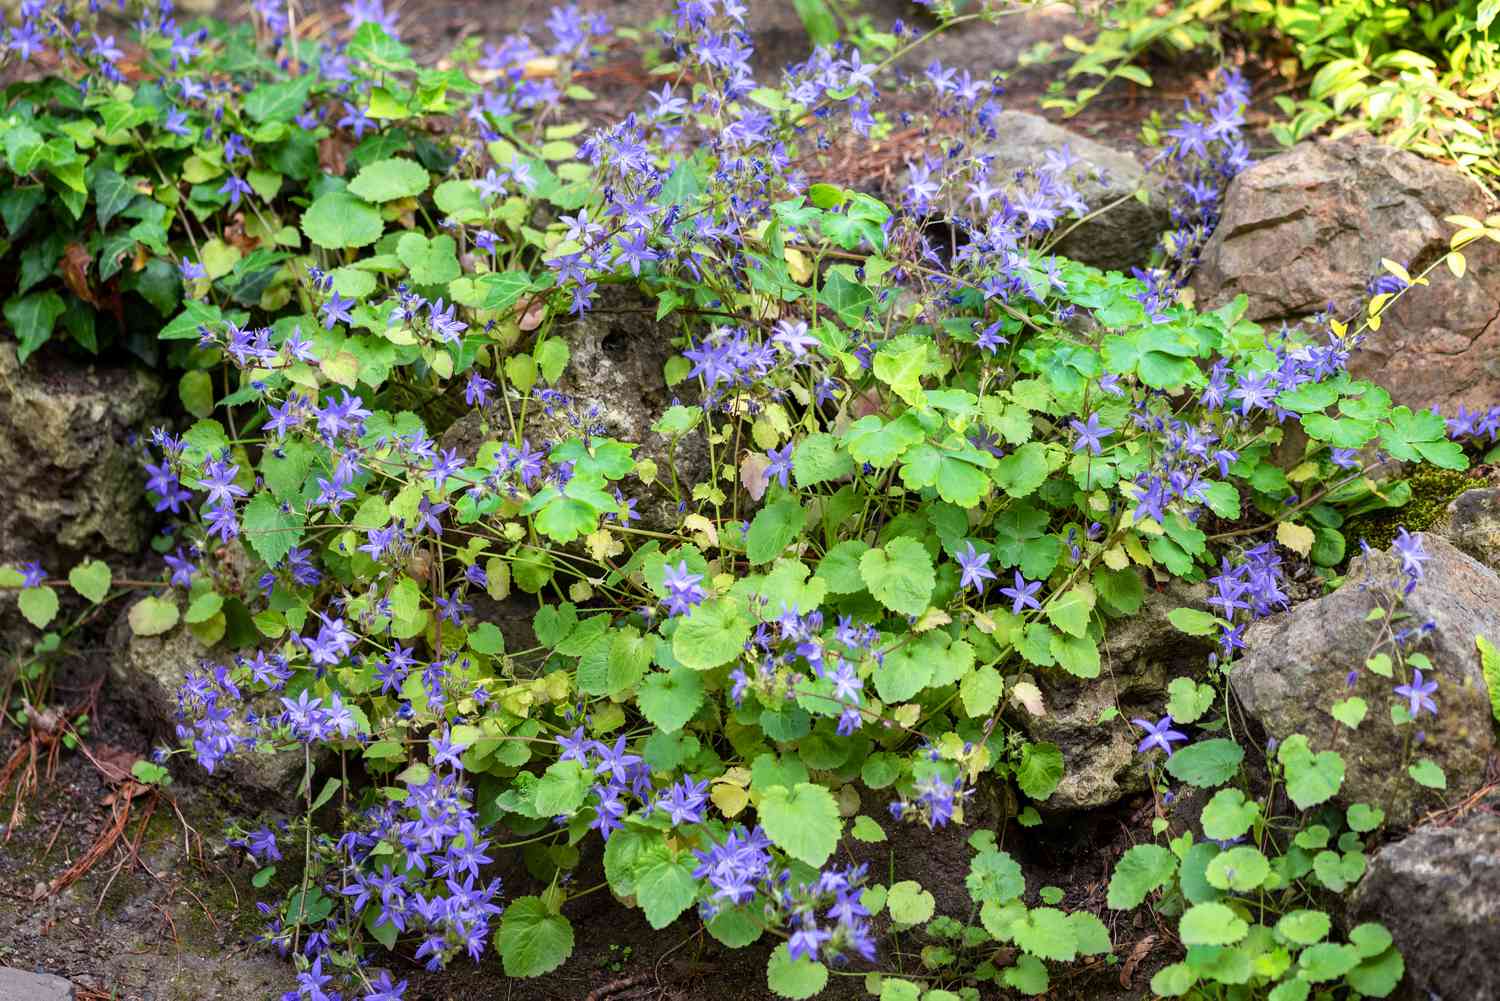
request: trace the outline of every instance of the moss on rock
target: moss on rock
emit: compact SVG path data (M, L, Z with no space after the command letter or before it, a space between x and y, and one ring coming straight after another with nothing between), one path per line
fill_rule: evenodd
M1378 510L1358 515L1345 522L1342 532L1351 545L1363 539L1373 550L1388 549L1401 527L1411 532L1425 531L1443 521L1449 503L1468 490L1483 486L1486 481L1468 472L1445 469L1425 463L1412 468L1407 480L1411 488L1411 499L1403 506ZM1359 552L1356 544L1348 550L1350 556Z

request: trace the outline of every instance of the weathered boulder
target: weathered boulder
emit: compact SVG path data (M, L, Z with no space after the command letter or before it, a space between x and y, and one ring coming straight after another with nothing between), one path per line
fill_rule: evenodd
M1469 490L1454 499L1448 506L1441 521L1431 531L1445 537L1459 549L1495 570L1500 571L1500 488L1491 487Z
M33 973L10 967L0 967L0 999L14 999L18 1001L73 1001L76 995L73 985L63 978L49 974Z
M1306 735L1314 751L1334 749L1344 758L1346 773L1337 803L1365 802L1383 809L1392 828L1406 828L1443 800L1407 774L1406 756L1431 758L1446 773L1446 800L1458 800L1484 785L1487 761L1494 747L1490 706L1474 636L1500 636L1500 577L1438 536L1424 534L1419 537L1430 555L1423 580L1405 600L1404 611L1411 616L1396 627L1435 623L1435 629L1419 646L1433 664L1427 680L1436 680L1437 715L1423 714L1416 725L1395 726L1388 710L1400 698L1391 689L1411 679L1383 677L1364 667L1382 627L1366 617L1379 604L1378 588L1397 577L1399 563L1387 552L1354 562L1343 586L1337 591L1251 625L1245 633L1246 654L1230 673L1231 688L1244 710L1271 737L1281 741L1295 732ZM1366 700L1368 713L1355 731L1334 719L1329 710L1334 703L1354 695ZM1347 679L1355 670L1360 673L1351 688Z
M179 692L190 671L201 671L204 662L222 662L222 656L200 642L187 628L179 626L161 635L148 637L133 635L124 614L113 628L113 654L110 664L114 682L111 696L131 709L146 729L175 747ZM293 801L303 778L304 756L297 750L271 752L256 750L232 754L215 774L247 796L274 806ZM275 696L265 695L253 698L249 707L262 716L273 716L281 710ZM240 737L251 731L244 719L244 706L234 704L230 727Z
M1460 213L1482 218L1493 210L1479 186L1457 170L1365 138L1302 144L1253 165L1235 178L1228 190L1219 226L1206 246L1192 284L1200 307L1215 308L1241 294L1248 296L1248 318L1258 321L1291 321L1322 311L1331 303L1344 315L1364 300L1369 281L1380 272L1382 257L1401 262L1413 275L1447 251L1454 228L1443 217ZM1500 400L1500 247L1483 240L1466 250L1469 273L1460 281L1443 267L1433 273L1429 287L1412 289L1395 304L1353 357L1351 371L1388 387L1396 401L1416 408L1438 404L1447 414L1461 404L1480 409Z
M1149 592L1138 614L1112 623L1102 646L1103 672L1098 679L1078 679L1060 670L1039 671L1035 680L1042 693L1044 714L1016 711L1014 720L1033 741L1054 743L1064 758L1064 776L1057 790L1038 807L1053 812L1101 808L1149 788L1146 759L1135 752L1140 736L1128 721L1133 717L1156 719L1164 712L1165 690L1172 678L1198 675L1214 645L1211 638L1185 636L1171 625L1166 616L1180 605L1202 606L1206 594L1202 587L1179 586L1163 593ZM1107 711L1118 707L1120 715L1101 723Z
M997 142L975 148L975 154L994 158L991 176L1000 185L1018 172L1032 171L1044 165L1047 151L1067 149L1082 161L1065 174L1092 211L1124 198L1123 203L1078 226L1055 248L1060 254L1100 268L1126 271L1147 262L1160 234L1170 226L1168 201L1157 185L1151 182L1142 164L1131 154L1095 141L1031 113L1007 110L996 117ZM1129 196L1144 184L1152 195L1146 204Z
M707 478L709 467L706 440L697 430L682 437L673 448L668 438L651 429L676 399L665 382L664 366L676 351L669 342L675 329L655 321L655 302L629 290L613 288L603 292L595 308L581 317L558 322L552 333L565 341L571 352L567 368L553 388L567 399L543 405L534 400L525 417L525 435L532 448L547 448L579 433L580 425L599 426L608 437L637 446L634 457L656 463L656 479L648 485L633 472L617 484L624 498L632 501L644 527L660 531L675 529L681 519L671 491L674 475L686 498L694 484ZM443 437L442 444L471 457L483 441L503 437L505 427L486 426L484 416L476 410L459 419Z
M1494 803L1449 826L1427 825L1376 852L1367 873L1354 890L1348 908L1350 924L1376 920L1385 925L1405 958L1406 976L1392 998L1403 1001L1500 1001L1500 965L1494 962L1494 949L1500 942L1500 813L1493 812L1500 804Z
M0 562L38 560L53 574L67 573L60 561L85 553L102 558L112 553L136 554L148 538L143 474L129 437L150 416L162 392L162 383L146 370L73 366L39 354L21 365L14 344L0 343L0 474L6 485L6 500L0 507Z

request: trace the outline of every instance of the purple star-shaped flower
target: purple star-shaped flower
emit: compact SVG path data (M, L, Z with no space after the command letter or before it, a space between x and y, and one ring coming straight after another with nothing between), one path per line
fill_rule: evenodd
M343 298L335 291L331 298L322 305L319 310L323 317L323 325L326 330L331 330L336 323L352 324L352 307L356 305L357 300L350 298Z
M1410 713L1414 720L1418 718L1424 709L1433 715L1437 715L1437 706L1431 697L1438 687L1436 680L1425 680L1421 669L1414 669L1412 682L1394 688L1395 693L1408 700Z
M433 754L431 765L438 768L445 763L451 764L456 769L461 771L463 767L460 756L469 745L468 743L459 743L451 739L451 730L445 729L444 733L432 735L431 744Z
M1073 447L1073 451L1080 452L1087 449L1094 455L1100 455L1103 439L1113 433L1114 428L1100 425L1098 413L1089 414L1087 423L1074 419L1070 421L1070 427L1079 436Z
M1034 596L1041 589L1042 581L1028 582L1018 569L1014 573L1014 587L1004 587L999 590L1001 594L1012 599L1012 614L1019 614L1026 608L1040 609L1041 605Z
M985 581L997 579L997 575L986 567L991 554L978 552L971 541L966 546L966 550L958 553L956 557L961 570L960 586L973 589L980 594L984 592Z
M1146 731L1146 737L1138 744L1137 753L1145 753L1155 746L1165 751L1169 758L1173 752L1172 741L1188 741L1187 735L1171 728L1174 723L1169 713L1153 724L1146 720L1138 718L1132 719L1132 723Z

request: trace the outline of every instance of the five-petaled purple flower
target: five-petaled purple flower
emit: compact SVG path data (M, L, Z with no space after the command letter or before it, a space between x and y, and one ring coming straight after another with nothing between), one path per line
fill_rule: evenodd
M329 300L318 308L323 317L323 325L326 330L331 330L338 323L353 324L351 310L357 304L357 300L350 298L342 298L336 290Z
M1070 421L1070 427L1078 436L1072 451L1080 452L1086 449L1094 455L1100 455L1103 439L1113 432L1114 428L1106 426L1101 426L1097 412L1089 415L1087 423L1074 419Z
M966 546L966 550L955 554L961 570L961 587L972 588L979 593L983 593L986 580L993 580L998 577L994 572L988 569L987 564L991 554L977 551L971 541Z
M1000 594L1012 599L1012 613L1019 615L1026 608L1040 609L1041 605L1035 596L1043 584L1040 580L1028 582L1020 571L1016 570L1014 574L1014 587L1001 587Z
M1396 694L1408 700L1409 711L1413 719L1418 718L1424 709L1432 715L1437 715L1437 705L1431 697L1438 687L1436 680L1425 680L1422 671L1418 668L1414 668L1411 682L1404 685L1396 686L1394 690Z
M1146 737L1139 742L1137 749L1137 753L1144 753L1156 746L1165 751L1169 758L1173 752L1172 741L1188 741L1187 735L1172 728L1173 720L1169 713L1153 724L1146 720L1138 718L1132 719L1132 723L1146 731Z

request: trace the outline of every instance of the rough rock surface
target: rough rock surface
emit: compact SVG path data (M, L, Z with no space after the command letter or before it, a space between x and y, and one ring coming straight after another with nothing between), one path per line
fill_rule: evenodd
M1042 165L1046 152L1066 147L1083 161L1066 175L1092 210L1133 194L1147 176L1143 166L1133 155L1092 140L1031 113L1006 111L997 116L995 127L1002 139L998 143L979 147L975 153L994 157L994 177L1003 178ZM1149 204L1131 199L1079 226L1057 246L1058 252L1081 262L1105 269L1125 270L1145 264L1161 232L1170 226L1167 200L1154 186Z
M1345 584L1335 592L1254 624L1245 632L1246 654L1230 675L1231 686L1244 711L1278 741L1298 732L1307 736L1314 751L1333 749L1341 753L1347 770L1337 803L1364 802L1382 807L1392 828L1406 828L1444 800L1415 782L1401 765L1414 728L1393 725L1388 709L1397 698L1390 689L1408 679L1388 679L1364 669L1352 690L1346 683L1348 673L1364 665L1380 626L1365 619L1378 602L1375 590L1361 585L1393 580L1399 565L1388 553L1353 563ZM1411 755L1432 758L1447 774L1446 800L1454 803L1484 783L1487 761L1494 747L1490 705L1474 640L1475 635L1500 636L1500 577L1437 536L1419 535L1431 559L1424 565L1425 577L1404 603L1412 626L1432 619L1437 628L1420 648L1433 662L1438 715L1423 715L1418 726L1426 739ZM1355 694L1366 700L1369 711L1357 730L1351 731L1328 712L1335 701Z
M1042 692L1045 714L1040 717L1017 711L1015 719L1033 741L1048 741L1058 746L1064 758L1064 776L1057 790L1038 806L1050 812L1093 809L1107 806L1148 788L1146 760L1135 752L1139 736L1128 721L1133 717L1157 719L1164 711L1166 687L1173 678L1197 674L1214 645L1211 639L1182 635L1167 621L1168 612L1183 605L1202 605L1204 590L1183 587L1164 593L1149 592L1138 614L1113 623L1102 646L1103 671L1098 679L1079 679L1057 670L1039 671L1036 681ZM1104 711L1118 707L1122 715L1104 723L1099 722Z
M75 994L74 986L67 980L49 974L33 973L9 967L0 967L0 1001L73 1001Z
M1500 964L1494 963L1494 949L1500 941L1500 812L1476 812L1449 827L1426 826L1375 853L1365 878L1355 888L1349 907L1350 924L1378 920L1389 929L1405 960L1407 976L1393 996L1398 1001L1492 1001L1500 1000ZM1500 809L1500 803L1490 803L1489 811Z
M1466 491L1450 503L1442 519L1432 530L1448 539L1459 549L1495 570L1500 571L1500 488L1490 487Z
M655 461L658 481L648 486L633 473L617 484L624 497L635 500L642 527L669 531L678 525L677 503L669 494L674 471L686 497L694 484L708 478L708 451L701 433L689 433L671 451L667 437L650 430L675 399L665 382L663 366L675 352L668 340L673 332L656 322L654 302L628 290L613 288L602 292L595 308L581 318L560 322L553 331L570 346L569 364L555 388L571 399L569 405L553 407L550 413L534 404L526 416L526 436L532 447L547 447L578 433L573 417L602 425L607 436L636 445L635 458ZM462 455L472 456L486 437L497 438L504 429L484 431L482 414L473 411L455 423L443 437L443 447L457 447Z
M14 343L0 343L0 477L5 484L5 500L0 505L0 564L38 561L51 575L63 576L78 557L87 554L96 558L139 553L147 540L148 505L143 491L144 476L126 437L150 416L162 391L157 377L141 370L68 366L41 354L20 365ZM0 619L9 627L15 607L13 591L0 596ZM0 637L0 648L14 639ZM28 628L16 635L35 635Z
M146 727L175 747L177 693L190 671L198 670L202 661L213 661L220 656L200 642L186 627L179 626L164 634L152 637L133 636L124 614L114 628L115 651L110 663L116 684L112 689L116 697L127 703ZM221 777L248 796L264 801L269 805L293 801L303 778L304 762L302 753L292 750L272 753L244 752L231 756L215 775L215 781ZM274 695L261 697L253 707L262 716L279 711ZM230 725L238 733L248 733L248 727L241 721Z
M1396 260L1414 274L1444 253L1455 227L1443 219L1457 212L1480 218L1494 210L1476 184L1454 169L1367 139L1302 144L1245 169L1230 185L1219 226L1205 248L1193 284L1200 307L1215 308L1241 294L1248 296L1248 318L1263 322L1290 321L1324 310L1331 301L1344 314L1363 302L1368 281L1381 272L1381 258ZM1368 337L1351 364L1351 371L1386 386L1397 401L1416 408L1438 404L1448 413L1460 404L1484 408L1500 400L1500 247L1483 240L1466 250L1469 274L1459 281L1444 267L1433 273L1430 287L1413 289L1391 308L1379 330Z

